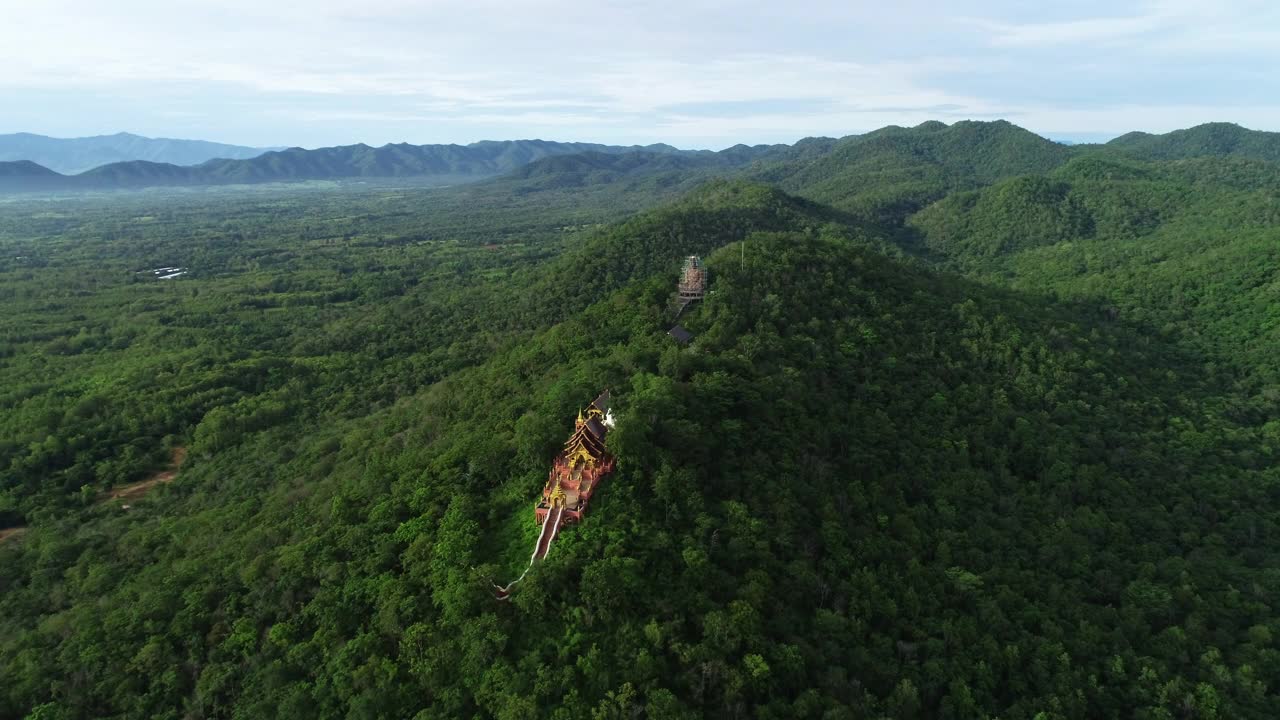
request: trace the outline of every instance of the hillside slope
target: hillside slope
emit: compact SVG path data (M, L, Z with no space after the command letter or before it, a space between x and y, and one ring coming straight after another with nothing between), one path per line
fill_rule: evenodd
M543 158L505 175L479 184L476 190L486 194L503 193L518 197L548 193L586 191L606 194L615 199L612 204L655 204L676 199L712 178L735 176L752 163L782 152L787 146L751 146L739 145L715 152L656 153L645 151L622 153L587 152Z
M1078 158L1048 176L1014 179L979 191L952 195L914 216L909 223L920 232L921 247L945 266L965 270L975 277L1007 283L1014 287L1045 290L1094 303L1103 312L1150 324L1193 345L1233 372L1272 413L1280 411L1280 365L1274 354L1280 338L1280 165L1232 157L1211 157L1164 163L1087 156Z

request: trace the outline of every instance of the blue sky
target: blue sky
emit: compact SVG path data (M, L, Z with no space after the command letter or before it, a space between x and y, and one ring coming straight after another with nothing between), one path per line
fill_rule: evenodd
M215 0L43 0L11 3L0 31L0 132L26 131L61 136L131 132L263 146L455 142L531 137L616 143L667 142L678 146L719 148L736 143L789 142L810 135L847 135L891 124L1003 118L1053 138L1097 139L1136 129L1159 132L1221 119L1260 129L1280 129L1280 3L1249 0L1117 2L802 2L481 0Z

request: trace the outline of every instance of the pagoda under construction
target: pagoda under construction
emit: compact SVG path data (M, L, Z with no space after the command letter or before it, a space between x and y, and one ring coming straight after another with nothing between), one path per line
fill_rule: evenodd
M699 256L692 255L686 257L681 277L678 286L677 302L681 311L691 303L702 300L705 296L707 281L707 274Z

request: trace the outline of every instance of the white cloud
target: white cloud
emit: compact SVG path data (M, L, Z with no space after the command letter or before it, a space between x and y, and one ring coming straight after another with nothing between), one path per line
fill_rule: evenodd
M1097 47L1118 47L1138 57L1153 51L1172 51L1206 53L1237 53L1243 47L1275 54L1280 47L1275 41L1280 38L1280 13L1274 3L1251 0L1219 0L1212 2L1185 0L1153 0L1135 4L1116 3L1111 9L1115 14L1082 17L1050 22L1015 22L968 18L967 22L985 31L992 46L1002 48L1040 50L1074 46L1082 55Z
M1210 88L1195 85L1207 62L1235 62L1242 70L1280 59L1280 10L1255 0L1118 2L1090 8L1015 5L1009 0L949 7L949 16L923 0L905 0L891 7L865 0L802 3L638 0L632 2L552 0L314 0L307 2L124 0L42 0L8 7L0 35L0 104L21 109L0 117L1 131L75 125L40 108L76 100L84 133L126 127L178 135L183 117L191 133L234 127L234 141L260 144L462 140L484 133L511 136L554 129L560 136L635 141L696 139L715 144L787 139L815 133L842 134L890 123L911 124L932 117L989 117L1003 114L1051 130L1108 131L1147 126L1114 123L1166 117L1159 113L1177 108L1179 125L1231 104L1218 118L1271 117L1268 103L1255 99L1273 80L1255 76L1237 89L1229 72ZM1185 83L1170 82L1167 97L1135 99L1147 86L1123 87L1126 75L1188 77ZM1212 88L1214 102L1196 98Z

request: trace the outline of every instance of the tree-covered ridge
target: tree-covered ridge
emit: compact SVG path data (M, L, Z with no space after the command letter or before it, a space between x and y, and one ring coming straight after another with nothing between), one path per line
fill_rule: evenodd
M648 152L610 153L590 152L550 157L533 162L490 183L494 186L509 189L514 195L550 190L625 183L626 187L621 191L629 194L654 193L668 193L673 197L692 190L709 178L730 174L754 161L770 156L778 150L767 146L737 146L719 152L683 153L654 153Z
M1087 299L1126 317L1173 333L1246 378L1273 418L1280 395L1280 367L1272 351L1280 340L1280 307L1276 294L1280 281L1280 168L1269 163L1231 158L1205 158L1157 165L1081 156L1047 177L1018 178L975 192L952 195L911 218L924 249L949 264L983 277L1004 277L1016 287L1050 289L1066 297Z
M1112 140L1104 145L1109 149L1118 149L1141 158L1156 160L1169 160L1208 156L1232 156L1263 160L1273 162L1280 161L1280 133L1250 130L1233 123L1218 122L1205 124L1160 135L1137 132L1128 133Z
M925 123L914 128L887 127L871 133L844 138L816 158L808 155L792 162L784 158L753 171L755 176L807 197L878 220L888 220L937 199L952 190L970 188L1011 176L1048 171L1069 159L1072 150L1004 121L990 122L963 121L948 126L938 122Z

